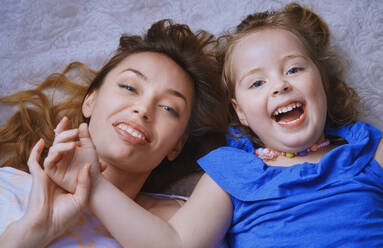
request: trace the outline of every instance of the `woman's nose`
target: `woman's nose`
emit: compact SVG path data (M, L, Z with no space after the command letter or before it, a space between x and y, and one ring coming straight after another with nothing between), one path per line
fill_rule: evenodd
M133 114L137 115L141 118L146 121L150 121L152 119L150 111L150 107L145 105L141 103L142 104L138 104L134 105L133 110L132 109Z

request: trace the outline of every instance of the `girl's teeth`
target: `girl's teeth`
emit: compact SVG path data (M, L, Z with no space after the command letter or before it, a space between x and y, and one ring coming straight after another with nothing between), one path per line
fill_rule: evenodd
M303 105L300 103L295 103L290 105L286 107L284 107L279 109L274 112L274 116L276 116L280 114L286 113L293 110L293 109L301 107Z

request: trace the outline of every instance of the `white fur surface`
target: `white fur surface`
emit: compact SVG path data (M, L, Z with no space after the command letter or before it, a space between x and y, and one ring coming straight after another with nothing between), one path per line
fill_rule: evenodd
M176 0L101 0L97 1L61 0L3 0L0 6L0 96L4 96L20 90L32 87L51 73L63 70L66 65L73 61L80 61L97 70L112 54L117 47L119 38L122 33L141 34L154 22L164 18L170 18L179 23L186 23L195 31L202 28L216 35L234 28L241 20L253 12L280 8L290 0L192 0L188 1ZM383 130L383 19L383 0L307 0L300 2L313 9L328 23L332 35L331 44L337 47L346 60L346 77L349 84L356 89L361 98L361 119L371 123ZM11 116L12 109L5 106L0 106L1 125Z

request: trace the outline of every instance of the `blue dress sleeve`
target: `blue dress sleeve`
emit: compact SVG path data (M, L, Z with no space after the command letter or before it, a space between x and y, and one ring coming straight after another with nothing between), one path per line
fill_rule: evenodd
M344 138L350 143L337 147L323 157L319 163L309 163L297 164L289 167L277 166L268 166L261 159L254 155L254 148L249 139L244 136L237 138L229 137L227 146L216 149L198 160L200 166L220 187L234 197L242 201L254 201L275 198L279 198L301 193L306 190L308 183L312 188L320 189L344 177L352 177L357 174L370 164L382 135L382 132L367 123L360 122L337 129L326 128L326 135L332 135Z

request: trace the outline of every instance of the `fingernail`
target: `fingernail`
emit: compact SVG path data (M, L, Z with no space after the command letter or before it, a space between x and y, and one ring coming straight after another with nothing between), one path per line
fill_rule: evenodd
M39 145L44 141L43 138L40 138L37 143Z

